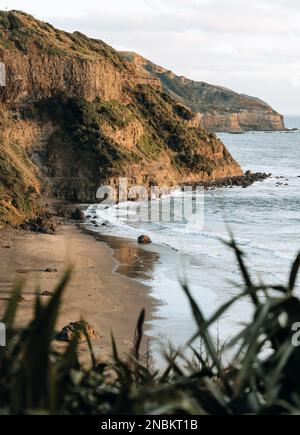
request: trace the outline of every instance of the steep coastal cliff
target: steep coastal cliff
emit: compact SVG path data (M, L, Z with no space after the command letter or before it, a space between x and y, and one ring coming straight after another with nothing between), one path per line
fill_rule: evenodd
M68 34L21 12L0 12L0 61L5 64L7 84L0 89L0 121L1 125L0 150L0 223L19 223L26 217L34 213L40 196L84 202L94 202L96 191L100 183L115 184L118 177L127 176L130 184L157 185L173 186L185 182L213 180L242 175L242 170L216 136L200 128L197 115L161 91L157 78L141 76L135 65L130 65L114 50L103 42L91 39L79 33Z
M199 126L213 132L239 132L252 130L271 131L284 130L285 128L283 116L279 114L266 103L256 98L240 94L225 88L208 84L204 82L197 82L175 74L161 67L156 65L139 55L131 52L121 52L122 57L135 66L142 77L151 77L159 82L163 91L167 93L178 101L187 106L194 112L199 113Z

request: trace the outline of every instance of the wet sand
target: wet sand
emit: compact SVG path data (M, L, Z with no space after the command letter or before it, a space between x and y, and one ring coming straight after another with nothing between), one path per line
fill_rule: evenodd
M157 261L157 254L149 253L133 242L129 243L121 239L114 238L112 249L104 241L96 240L95 234L90 234L70 222L59 227L57 234L51 235L28 233L18 234L10 244L10 248L0 248L0 316L2 315L14 284L20 281L24 282L23 296L25 300L19 304L17 319L17 324L21 326L26 324L31 318L35 292L52 291L67 268L72 267L72 273L71 280L65 292L57 326L58 330L69 323L83 318L94 326L98 334L98 338L93 342L97 356L102 359L109 358L111 350L111 330L113 332L121 352L128 352L132 342L137 319L142 308L146 308L147 320L151 320L154 309L155 302L149 295L149 288L139 282L135 278L141 277L141 272L145 274L144 278L147 279L147 273L151 273L151 263ZM57 272L48 273L44 271L48 268L56 269ZM43 300L47 301L47 296L42 296Z

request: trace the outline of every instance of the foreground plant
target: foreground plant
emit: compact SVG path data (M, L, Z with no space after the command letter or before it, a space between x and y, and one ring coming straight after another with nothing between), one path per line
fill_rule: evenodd
M80 414L215 414L298 414L300 409L300 349L292 338L295 333L295 324L300 321L300 302L294 293L300 264L300 253L292 266L287 285L267 285L254 283L244 262L244 254L232 239L229 245L235 253L244 284L239 294L219 309L211 318L207 320L191 294L187 285L182 285L189 301L199 331L188 344L185 350L165 354L167 366L164 372L156 371L141 354L145 311L141 313L136 329L132 353L126 361L120 357L113 337L112 344L113 359L111 364L97 363L88 334L86 335L91 357L91 368L85 368L78 359L78 347L79 337L75 335L63 354L53 350L52 343L62 295L70 276L70 272L66 273L47 305L43 305L37 294L33 319L26 328L19 330L14 327L17 308L21 293L21 287L16 288L8 305L3 321L7 327L7 346L0 349L0 412L7 414L41 413ZM217 322L231 306L244 298L249 298L254 308L253 320L225 347L225 354L234 356L225 364L209 331L212 325ZM201 339L205 351L199 352L195 345ZM189 357L191 350L194 357Z

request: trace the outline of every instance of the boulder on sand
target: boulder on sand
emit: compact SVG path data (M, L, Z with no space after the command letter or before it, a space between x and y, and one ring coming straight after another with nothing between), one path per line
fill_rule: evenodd
M46 212L44 213L26 221L25 223L21 225L21 228L27 231L37 232L50 235L54 234L56 229L56 223L53 219L52 215L50 213Z
M151 244L152 242L149 236L145 235L141 235L138 239L138 243L141 244Z
M53 268L46 268L45 271L47 273L56 273L59 271L57 269Z
M78 336L79 341L81 341L85 339L86 335L92 340L96 339L97 335L94 329L90 324L83 320L82 320L78 322L72 322L68 325L63 328L60 332L56 334L55 339L59 341L64 341L68 342L72 340L75 334Z

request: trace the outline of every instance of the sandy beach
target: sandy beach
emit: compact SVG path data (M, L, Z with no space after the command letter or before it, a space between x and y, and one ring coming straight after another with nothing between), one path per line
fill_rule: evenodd
M57 327L58 331L64 326L81 318L93 325L99 337L94 342L96 354L101 360L110 357L111 343L110 334L113 332L121 352L127 352L132 342L137 319L142 308L146 308L147 314L147 321L151 319L154 302L149 295L149 289L134 279L116 273L116 269L128 268L128 276L130 276L130 269L135 270L140 253L142 257L151 258L137 246L120 241L120 245L115 238L115 251L107 246L103 241L97 240L93 234L89 234L73 223L65 223L59 227L56 235L48 235L22 232L18 234L11 240L6 241L5 246L0 248L0 316L2 315L14 284L21 281L24 283L23 297L24 301L19 304L17 319L18 325L23 325L31 319L33 303L36 292L52 291L67 268L71 267L73 271L71 280L65 293ZM58 272L45 272L47 268L56 269ZM46 302L48 298L43 296Z

